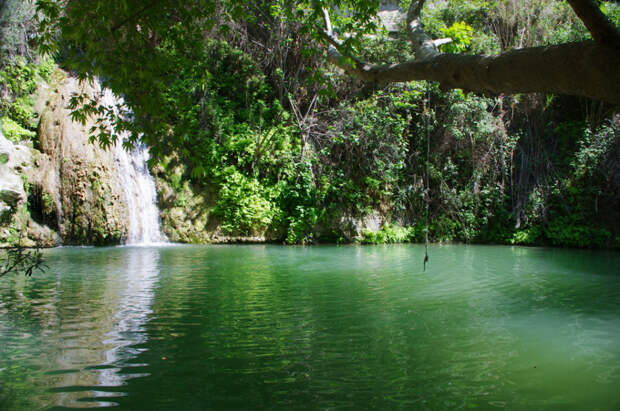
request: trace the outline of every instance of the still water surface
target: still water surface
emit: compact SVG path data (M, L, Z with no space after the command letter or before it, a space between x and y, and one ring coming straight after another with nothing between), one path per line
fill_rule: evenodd
M289 247L257 246L187 246L155 248L66 248L47 251L49 270L32 278L14 276L0 280L0 410L120 406L124 409L369 409L531 409L620 410L620 253L481 246L431 246L428 270L422 273L423 246L410 245L363 247Z

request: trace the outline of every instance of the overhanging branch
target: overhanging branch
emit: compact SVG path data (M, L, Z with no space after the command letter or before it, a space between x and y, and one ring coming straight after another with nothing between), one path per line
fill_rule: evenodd
M365 76L365 69L371 66L369 64L345 50L343 44L334 34L329 11L324 6L319 6L325 27L325 28L321 33L329 44L328 51L328 56L329 60L349 74L353 75L365 81L371 81L371 79Z
M616 50L590 41L553 46L519 49L493 56L469 55L440 53L434 57L423 60L411 60L400 64L384 65L365 65L356 69L347 71L363 80L384 83L423 80L438 81L443 88L451 89L456 88L486 94L511 94L531 92L543 92L582 96L603 100L620 105L620 54Z
M593 39L598 43L620 48L620 32L601 10L596 1L592 0L567 0L574 11L584 24L591 34Z
M412 1L407 17L407 26L416 58L400 64L380 65L369 64L351 55L334 34L327 10L322 10L326 29L323 33L329 44L328 56L331 61L348 73L364 81L379 83L402 82L421 80L437 81L445 89L456 88L486 94L511 94L533 92L542 92L582 96L606 101L615 104L620 104L620 54L619 49L608 45L597 35L599 40L514 50L492 56L439 53L436 45L439 41L433 40L424 32L420 19L420 12L425 0ZM568 0L572 4L583 5L588 2L581 0Z
M416 1L412 1L407 14L407 25L408 33L416 59L421 60L434 57L439 54L435 41L428 36L424 30L421 21L421 11L425 2L424 0L420 0Z

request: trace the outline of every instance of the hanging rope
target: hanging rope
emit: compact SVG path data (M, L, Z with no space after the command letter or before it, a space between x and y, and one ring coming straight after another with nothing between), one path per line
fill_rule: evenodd
M427 93L427 97L426 106L424 111L426 115L426 135L427 139L426 162L426 177L425 198L426 202L425 207L425 217L426 221L425 236L425 254L423 264L423 271L425 272L427 262L429 261L428 252L428 247L429 239L428 241L429 225L429 214L430 180L429 182L430 171L429 167L430 163L430 119L431 113L430 109L431 101L429 82L426 83Z

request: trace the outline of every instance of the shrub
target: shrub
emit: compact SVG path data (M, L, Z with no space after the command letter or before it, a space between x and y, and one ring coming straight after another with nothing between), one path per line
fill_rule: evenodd
M254 178L248 178L230 166L224 172L214 212L222 217L223 221L222 228L229 233L237 233L241 235L251 235L265 230L279 214L279 210L272 201L270 193Z
M33 131L26 129L9 117L4 116L1 120L2 126L2 132L5 137L10 140L14 142L18 142L27 139L33 139L37 134Z

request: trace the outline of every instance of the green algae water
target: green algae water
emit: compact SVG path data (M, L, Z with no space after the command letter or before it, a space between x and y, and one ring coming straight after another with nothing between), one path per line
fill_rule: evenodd
M481 246L436 246L429 248L430 264L422 273L423 247L414 245L289 247L257 246L188 246L153 248L63 248L46 251L49 271L30 278L14 275L0 280L0 406L1 410L118 407L125 409L470 409L620 410L620 253Z

